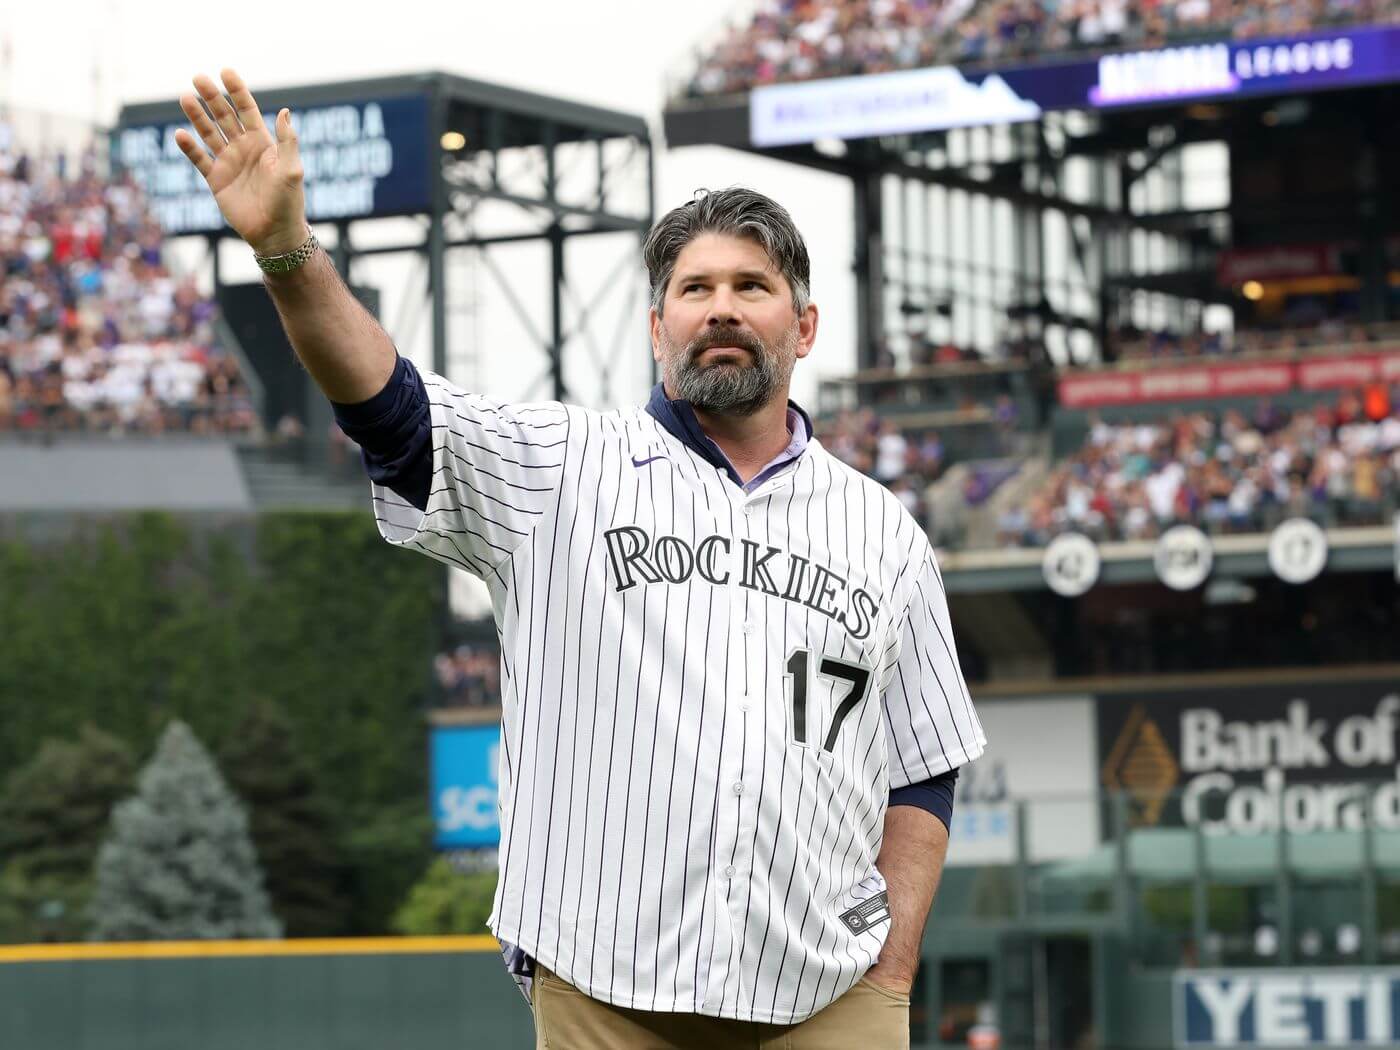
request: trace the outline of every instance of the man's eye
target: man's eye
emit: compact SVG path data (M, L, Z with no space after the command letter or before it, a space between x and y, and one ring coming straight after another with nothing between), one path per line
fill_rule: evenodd
M682 290L683 294L687 294L693 290L701 289L703 286L699 284L687 284Z

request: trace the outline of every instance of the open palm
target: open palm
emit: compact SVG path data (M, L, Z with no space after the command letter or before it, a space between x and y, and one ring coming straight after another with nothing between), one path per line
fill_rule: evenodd
M205 179L228 224L259 253L269 255L292 251L307 238L302 165L288 109L279 111L275 124L275 136L266 126L253 96L235 70L226 69L221 72L228 100L211 78L202 74L193 78L195 88L208 107L207 114L193 94L181 95L180 104L199 138L182 128L176 134L177 145Z

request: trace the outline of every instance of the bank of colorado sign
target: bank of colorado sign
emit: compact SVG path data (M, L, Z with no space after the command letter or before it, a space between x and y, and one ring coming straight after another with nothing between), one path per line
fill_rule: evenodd
M1247 1047L1270 1048L1325 1046L1337 1047L1394 1046L1400 1041L1400 970L1367 968L1329 971L1267 970L1235 971L1202 971L1176 974L1174 985L1176 1042L1179 1047Z
M1125 792L1131 800L1131 818L1137 826L1200 826L1207 834L1258 834L1283 829L1294 833L1360 828L1369 822L1384 830L1400 830L1400 684L1391 680L1314 686L1268 686L1101 697L1097 706L1102 786L1107 790Z

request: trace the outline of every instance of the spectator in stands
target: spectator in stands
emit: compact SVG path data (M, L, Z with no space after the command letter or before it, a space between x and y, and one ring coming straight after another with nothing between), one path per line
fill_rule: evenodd
M107 433L244 433L256 429L256 416L235 362L217 349L212 325L216 308L188 278L176 278L163 263L161 227L146 213L137 187L126 179L100 177L92 155L73 165L4 150L0 155L0 377L0 431L62 430Z
M965 64L1016 61L1055 52L1159 47L1174 42L1298 34L1322 27L1355 23L1394 23L1400 16L1400 0L1268 0L1249 4L1238 0L981 0L762 0L748 23L730 29L719 43L701 58L685 92L692 97L744 92L763 84L856 75L950 63Z
M1375 524L1400 500L1400 409L1387 393L1388 414L1380 420L1361 410L1361 397L1348 391L1331 403L1284 414L1262 401L1249 418L1240 412L1178 414L1156 424L1109 424L1094 418L1081 450L1055 466L1024 510L1010 509L998 518L998 539L1002 544L1039 546L1063 531L1079 531L1104 540L1151 539L1173 524L1192 523L1213 532L1260 531L1285 516L1307 516L1342 524Z
M944 468L944 445L935 429L904 433L891 420L881 420L868 410L852 411L817 420L817 437L832 454L858 471L874 477L889 486L922 524L927 525L927 488L941 476Z
M435 671L442 693L444 706L496 707L500 705L500 654L498 645L485 642L467 642L438 655L435 660Z
M1376 340L1380 329L1358 324L1347 324L1335 316L1273 329L1247 328L1229 332L1208 332L1178 333L1166 331L1143 331L1125 325L1111 334L1104 349L1104 360L1110 362L1173 362L1225 356L1286 356L1350 344L1365 344Z
M908 443L902 434L892 421L886 420L880 424L876 445L874 477L888 486L903 476L907 468Z

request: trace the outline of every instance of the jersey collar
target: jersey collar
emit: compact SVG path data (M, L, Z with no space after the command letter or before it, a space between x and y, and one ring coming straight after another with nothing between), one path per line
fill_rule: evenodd
M781 468L799 457L813 436L814 430L810 415L792 400L788 400L787 419L792 439L787 447L749 482L745 484L724 452L704 431L690 403L685 400L667 398L663 383L656 383L645 408L666 430L699 456L725 473L737 485L747 491L751 491Z

